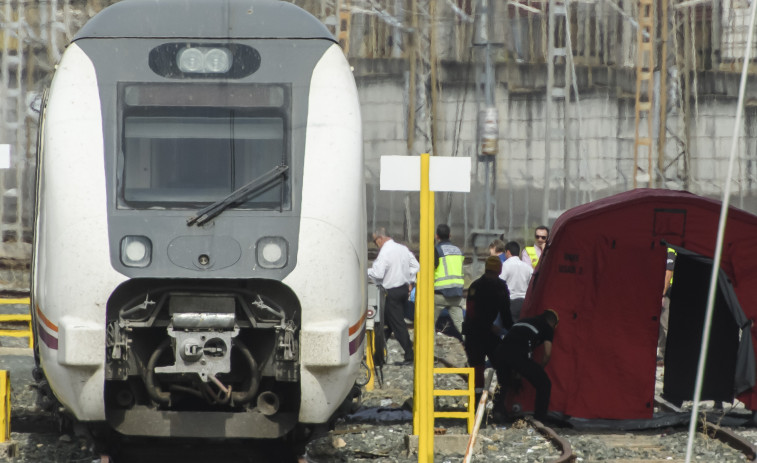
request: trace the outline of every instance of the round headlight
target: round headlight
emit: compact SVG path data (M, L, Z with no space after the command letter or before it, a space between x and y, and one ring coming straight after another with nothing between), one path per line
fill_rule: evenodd
M205 56L202 51L196 48L186 48L178 52L177 59L178 68L183 72L203 72L204 60Z
M230 50L214 48L207 51L204 58L205 66L205 71L211 73L225 73L231 68L231 55L229 51Z
M276 262L280 260L282 255L282 251L281 246L277 243L269 242L271 243L266 243L263 247L262 254L265 261L272 262Z
M259 239L256 245L257 255L257 262L261 267L271 269L278 268L282 268L286 266L288 258L288 242L282 237L264 237Z
M146 267L150 264L152 247L151 241L147 237L130 235L121 239L121 260L124 265L128 267L134 267L141 268Z
M126 245L125 254L126 258L131 261L141 261L146 256L147 252L145 244L139 241L131 241Z

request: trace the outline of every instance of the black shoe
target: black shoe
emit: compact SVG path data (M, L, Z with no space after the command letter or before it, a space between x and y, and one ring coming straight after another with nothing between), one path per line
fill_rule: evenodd
M405 359L405 360L398 362L395 363L395 365L402 366L413 365L414 361L413 359Z

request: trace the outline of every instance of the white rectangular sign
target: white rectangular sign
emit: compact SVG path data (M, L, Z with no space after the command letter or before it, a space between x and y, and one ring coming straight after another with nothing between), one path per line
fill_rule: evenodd
M429 190L437 192L470 192L470 183L471 161L469 157L446 157L434 156L430 158L429 173Z
M470 192L470 180L471 162L469 157L452 157L430 156L429 161L429 190L437 192L447 191L458 192ZM385 191L420 191L420 156L382 156L380 162L380 190Z
M420 157L416 156L381 156L380 161L380 190L385 191L420 191Z
M6 169L10 168L11 164L11 144L0 144L0 169Z

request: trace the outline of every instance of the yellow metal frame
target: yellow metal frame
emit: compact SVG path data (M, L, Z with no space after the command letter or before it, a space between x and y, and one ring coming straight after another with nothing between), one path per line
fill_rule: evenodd
M2 404L2 410L0 410L0 443L4 443L10 440L10 412L11 408L10 397L10 384L9 375L7 370L0 370L0 400Z
M17 322L27 322L27 329L15 329L11 330L7 329L0 329L0 337L28 337L29 347L33 349L33 332L32 328L31 313L25 314L0 314L0 323ZM30 298L18 298L16 299L0 299L0 305L21 304L30 304Z
M464 368L433 368L433 374L450 374L467 375L467 389L440 390L434 389L433 394L435 397L440 396L466 396L468 399L467 411L462 412L442 411L434 411L433 418L452 418L467 419L468 434L472 433L475 420L475 411L474 407L475 393L474 369L469 367Z

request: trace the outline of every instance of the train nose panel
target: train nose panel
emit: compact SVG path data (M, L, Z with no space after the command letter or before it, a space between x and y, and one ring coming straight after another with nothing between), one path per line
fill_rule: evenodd
M241 257L241 247L238 241L228 236L183 236L173 239L168 247L168 256L171 262L180 267L192 270L216 270L225 268L235 264Z

